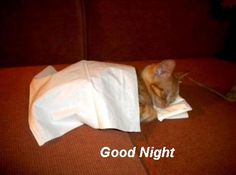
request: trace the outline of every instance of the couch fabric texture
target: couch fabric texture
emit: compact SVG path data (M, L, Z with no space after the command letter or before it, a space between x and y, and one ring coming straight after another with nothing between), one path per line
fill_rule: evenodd
M128 133L116 130L97 130L84 125L40 147L38 145L29 129L28 120L29 84L33 77L49 64L53 64L59 70L70 64L83 59L90 60L102 60L135 66L139 70L150 63L156 63L165 58L176 58L177 65L176 72L190 72L189 76L211 87L224 94L236 83L236 67L235 63L218 59L213 56L222 51L228 25L227 21L215 19L210 12L212 0L178 0L143 1L139 0L132 1L106 0L72 0L64 1L60 0L42 1L20 0L22 1L2 1L0 5L0 113L1 120L0 125L1 140L0 145L1 152L0 167L0 174L123 174L175 174L179 175L218 174L236 174L236 144L235 140L236 110L236 105L225 100L185 79L180 88L180 93L194 109L189 113L190 119L156 121L141 124L141 133ZM156 148L175 148L174 158L162 158L158 160L144 157L124 158L101 158L100 151L103 146L118 149L126 149L152 146Z
M141 125L142 133L127 133L115 130L97 130L84 126L78 128L57 139L49 142L45 145L41 147L38 146L28 126L28 112L29 84L34 75L45 67L43 66L34 66L32 67L10 68L4 68L0 69L1 119L1 170L2 174L56 174L64 173L69 174L233 174L236 172L235 165L235 128L236 120L235 115L236 111L235 104L224 100L186 80L182 82L180 93L191 105L194 109L189 113L190 119L171 120L162 122L154 121L150 123L145 123ZM177 71L187 71L191 70L191 76L196 79L218 89L222 92L226 92L230 87L236 74L235 65L228 62L212 59L179 59L177 62ZM105 146L118 149L129 149L135 146L138 148L142 146L153 146L158 148L167 147L173 147L177 150L173 159L164 158L157 161L150 158L111 158L102 158L100 155L100 149ZM122 62L119 63L132 65L140 69L149 63L158 62L158 60L152 61L144 61ZM60 69L66 65L58 65L57 68Z
M223 50L227 29L228 31L228 21L215 18L211 11L213 7L211 0L195 0L191 1L185 0L151 0L147 1L139 0L132 1L108 0L67 0L69 1L57 0L44 1L38 0L32 1L28 0L14 1L8 1L4 0L0 8L0 36L1 40L0 45L0 66L52 64L73 63L81 59L100 60L139 60L163 58L212 57Z

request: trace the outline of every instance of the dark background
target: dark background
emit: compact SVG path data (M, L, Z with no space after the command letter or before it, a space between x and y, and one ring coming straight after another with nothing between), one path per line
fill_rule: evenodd
M11 66L72 63L82 59L97 60L134 60L176 58L196 58L203 59L207 57L215 57L223 59L233 60L236 56L235 17L235 1L205 0L129 0L125 1L115 0L52 0L48 1L44 0L5 0L0 2L0 67Z

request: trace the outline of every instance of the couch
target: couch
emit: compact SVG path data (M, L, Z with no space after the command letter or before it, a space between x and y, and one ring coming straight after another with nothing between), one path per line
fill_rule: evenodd
M176 72L190 72L189 76L224 94L236 83L236 66L234 62L215 58L216 54L222 51L227 28L227 22L214 19L209 15L210 1L177 1L173 0L144 2L140 0L134 1L112 1L100 0L78 1L71 0L66 1L25 1L7 1L3 3L1 10L1 33L2 37L1 42L0 81L1 151L0 170L1 174L182 174L236 174L235 142L236 108L235 104L227 101L188 80L184 79L180 87L180 93L189 103L193 109L189 114L189 119L154 121L147 123L141 123L141 133L128 133L112 129L102 130L93 129L85 125L71 131L61 137L51 141L39 148L29 128L28 121L29 85L32 78L48 64L53 64L59 70L74 62L84 59L105 61L131 65L139 70L150 63L157 63L164 58L175 58L177 65ZM174 158L162 158L158 160L148 157L111 157L103 158L99 153L104 146L119 150L123 149L127 150L134 147L175 148Z

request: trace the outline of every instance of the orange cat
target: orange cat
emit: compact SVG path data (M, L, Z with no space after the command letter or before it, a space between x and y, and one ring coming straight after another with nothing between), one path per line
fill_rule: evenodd
M157 114L154 108L153 109L154 104L155 106L163 108L167 106L172 102L175 100L179 93L179 80L176 75L175 77L173 74L174 69L176 64L174 60L165 60L158 64L152 64L145 67L138 75L139 98L140 112L141 121L143 122L147 122L152 120L156 118Z

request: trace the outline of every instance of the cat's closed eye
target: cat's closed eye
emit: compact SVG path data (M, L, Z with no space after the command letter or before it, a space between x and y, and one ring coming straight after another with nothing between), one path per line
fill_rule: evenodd
M163 90L164 89L160 88L154 84L151 84L151 88L155 95L159 96L160 97L164 96L163 95Z

